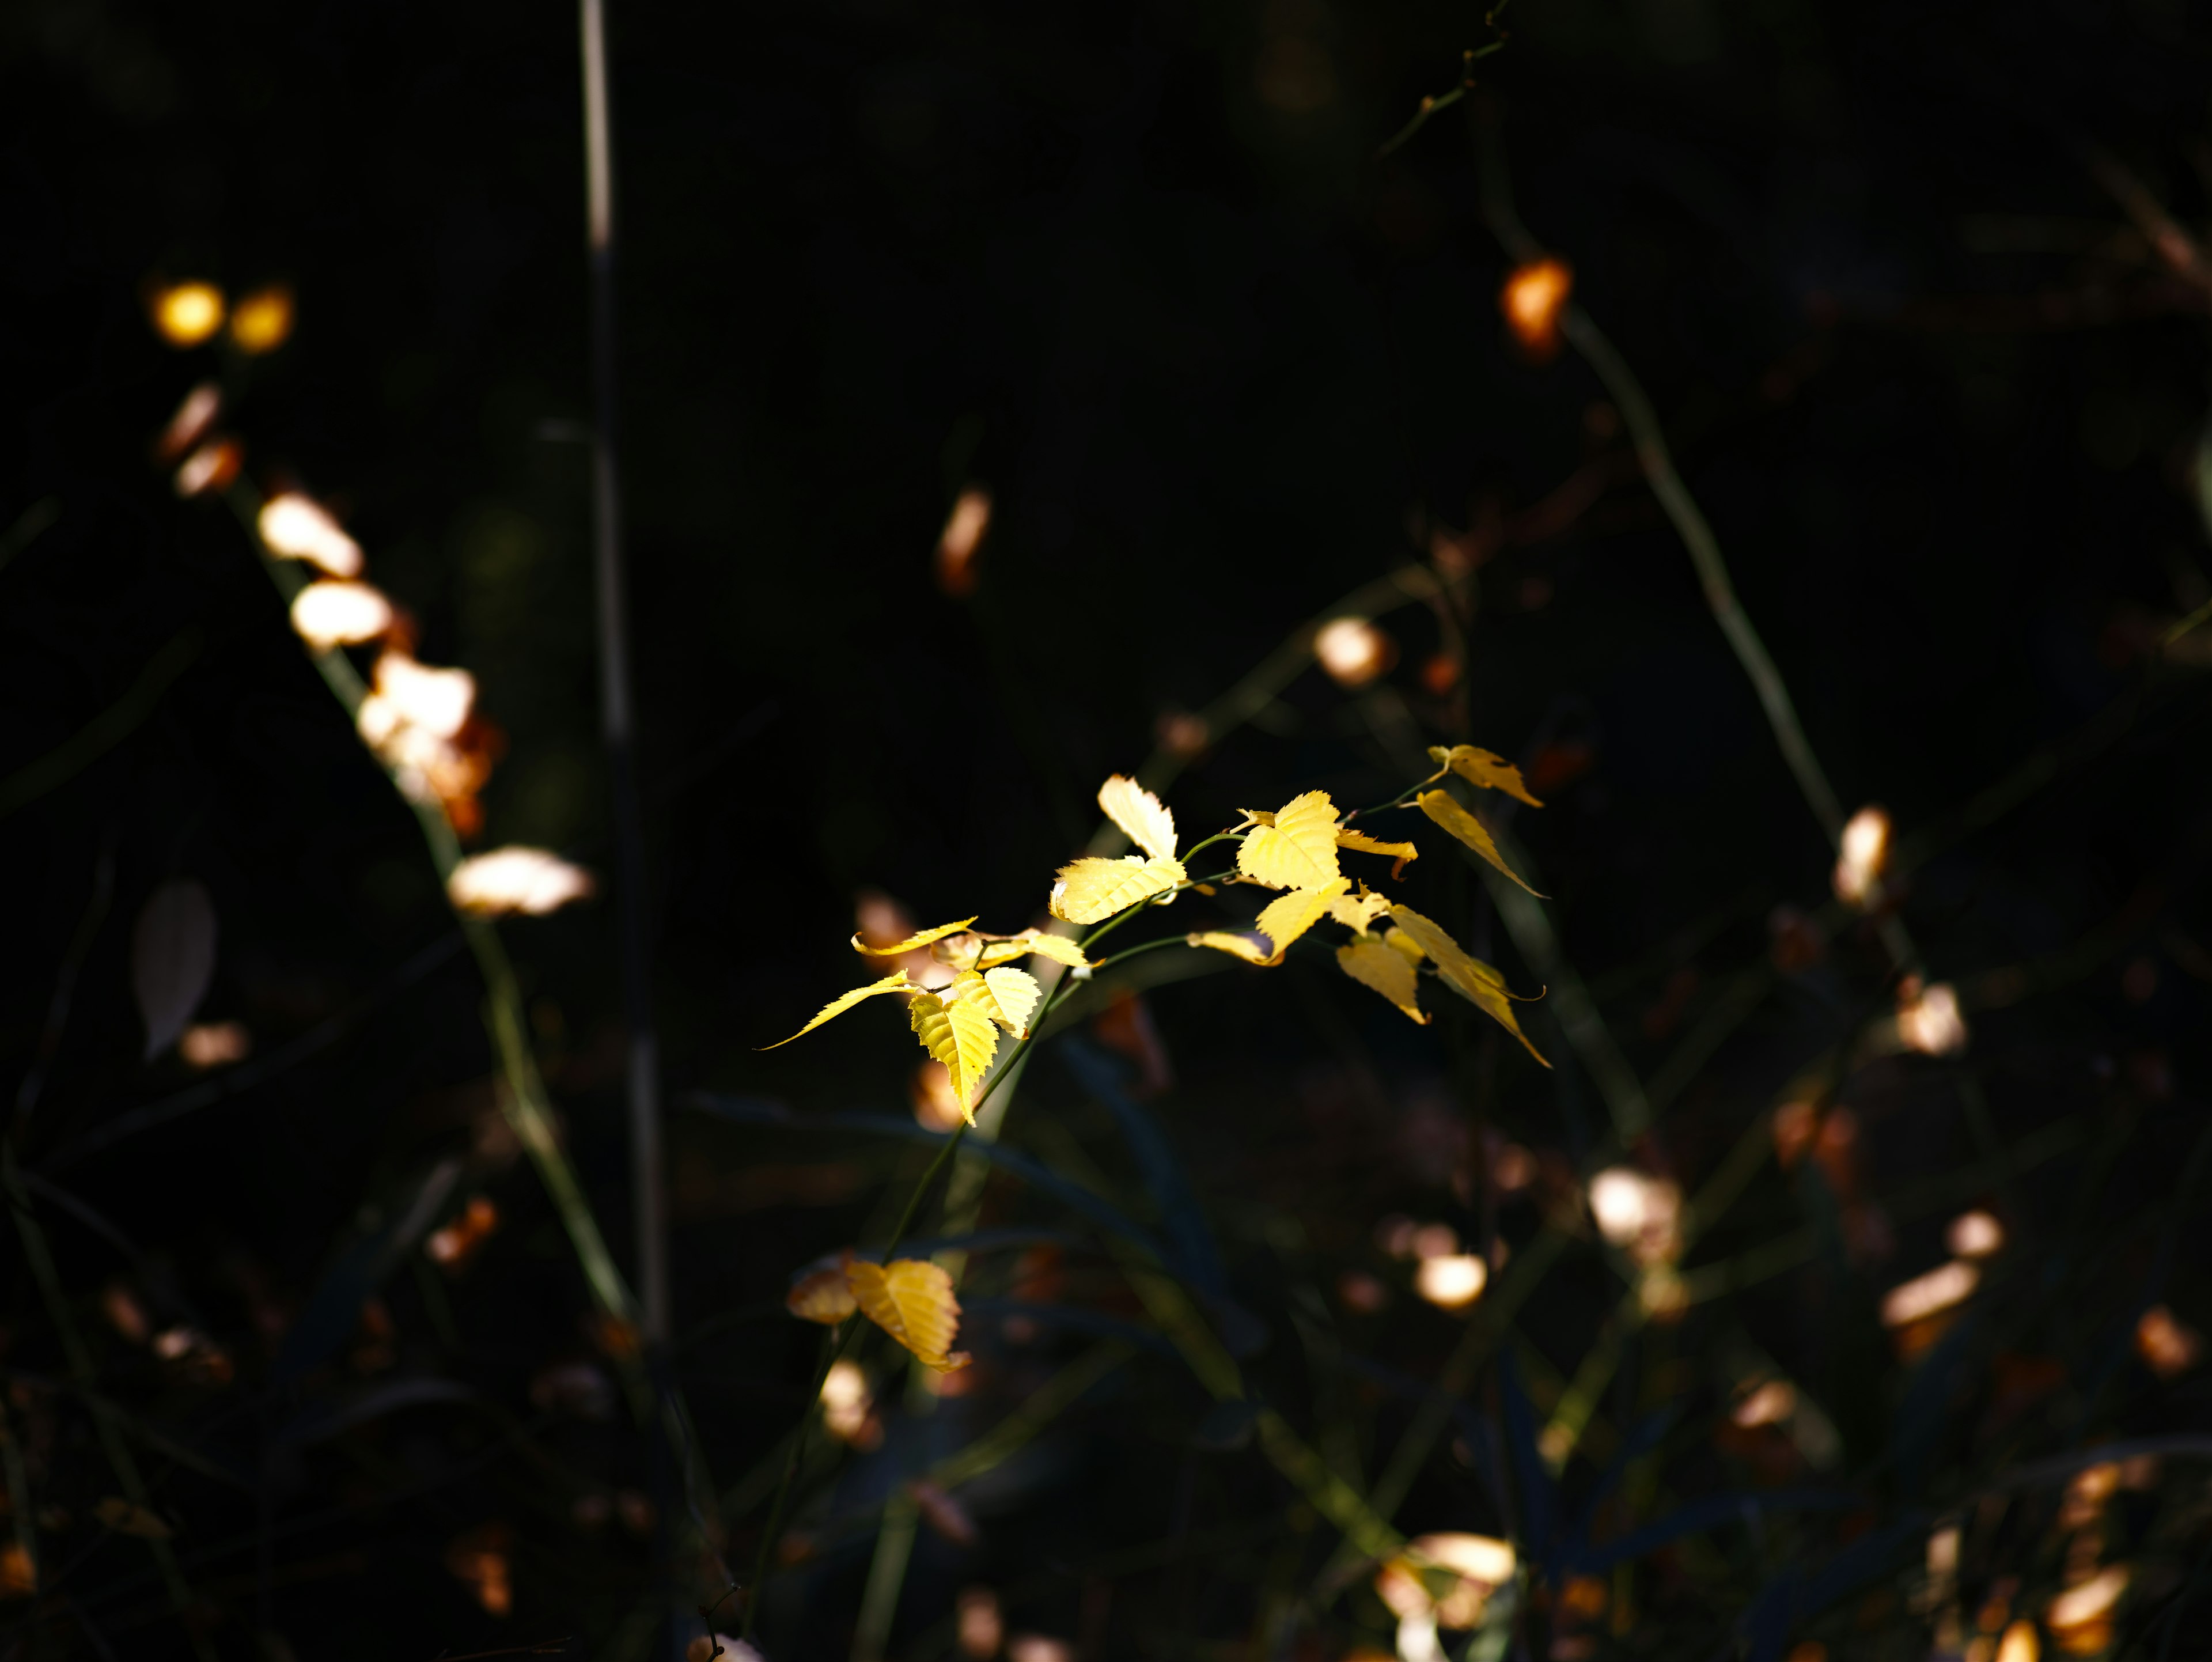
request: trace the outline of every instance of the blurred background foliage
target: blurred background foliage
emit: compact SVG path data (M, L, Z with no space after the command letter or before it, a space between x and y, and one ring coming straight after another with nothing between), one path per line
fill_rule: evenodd
M1571 1241L1484 1367L1396 1521L1520 1540L1520 1614L1478 1635L1520 1655L1994 1654L1995 1633L2102 1564L2129 1567L2116 1626L2066 1642L2202 1654L2207 284L2100 177L2111 157L2186 235L2209 216L2205 19L2178 1L1845 9L1806 0L1520 0L1489 25L1474 7L1325 1L611 8L622 234L623 445L653 889L647 901L672 1102L701 1089L806 1111L908 1112L912 1050L889 1015L769 1055L852 974L856 896L878 890L924 923L976 910L1013 929L1040 913L1048 877L1096 822L1091 793L1339 597L1413 560L1476 566L1463 682L1424 682L1448 645L1422 608L1384 618L1399 667L1347 691L1313 669L1197 759L1170 794L1187 828L1319 784L1354 803L1395 790L1407 743L1468 739L1516 757L1550 805L1515 819L1549 914L1630 1067L1656 1096L1651 1135L1624 1154L1555 999L1528 1008L1547 1075L1470 1020L1424 1031L1297 959L1264 980L1224 960L1114 1007L1060 1046L1127 1081L1103 1090L1048 1044L1006 1135L1155 1227L1201 1231L1226 1267L1214 1313L1257 1389L1364 1493L1468 1319L1417 1298L1395 1216L1527 1252L1547 1215ZM5 787L10 1131L94 1373L73 1379L52 1310L12 1237L0 1264L9 1445L43 1543L37 1592L0 1600L8 1654L454 1655L570 1635L574 1653L643 1654L658 1606L653 1463L620 1407L565 1239L502 1129L479 998L419 833L288 630L248 533L214 502L179 501L147 447L211 359L170 350L146 326L148 285L187 276L298 295L283 350L224 372L263 487L313 491L366 546L428 662L463 665L505 753L484 795L483 844L538 843L604 870L610 856L590 631L588 403L574 28L561 8L17 3L0 14L0 775L76 744L172 642L191 661L113 744L36 794ZM1048 1196L1000 1184L986 1221L1077 1232L1062 1257L1008 1247L971 1261L975 1299L1062 1302L1138 1346L923 1531L890 1636L893 1654L952 1653L962 1608L999 1610L1016 1656L1337 1656L1403 1641L1364 1575L1316 1593L1336 1537L1155 1341L1115 1261ZM727 1503L729 1562L747 1564L816 1336L782 1314L787 1277L817 1253L881 1235L919 1155L672 1109L675 1376ZM1824 906L1831 854L1708 610L1617 413L1572 354L1536 362L1505 336L1495 301L1508 263L1482 221L1478 115L1494 119L1523 216L1648 387L1845 807L1879 801L1913 862L1900 914L1972 1028L1962 1055L1881 1052L1895 968L1868 927ZM881 1429L810 1469L761 1640L778 1657L851 1654L875 1514L900 1475L1000 1422L1087 1343L1080 1324L971 1316L966 1392L924 1414L866 1352ZM504 925L573 1155L613 1240L628 1239L612 915L604 906ZM1678 1322L1618 1316L1620 1255L1597 1245L1578 1184L1626 1157L1692 1194L1751 1146L1742 1196L1707 1227L1683 1272L1716 1288ZM142 1062L131 922L159 884L204 883L221 924L204 1025L240 1023L246 1062ZM1623 1454L1627 1478L1590 1516L1596 1542L1722 1496L1720 1511L1599 1575L1535 1536L1549 1479L1536 1428L1594 1353L1596 1395L1555 1501L1571 1521ZM1940 1345L1924 1356L1877 1315L1887 1291L1943 1263L1959 1212L1986 1208L2008 1243ZM127 1416L191 1592L188 1624L122 1514L102 1523L104 1402ZM349 1301L317 1297L430 1196L443 1226L491 1202L498 1227L445 1262L410 1246ZM1407 886L1532 990L1547 978L1441 855ZM972 591L945 593L931 558L963 487L992 492ZM2196 1436L2087 1498L2061 1461L2105 1441ZM1384 156L1422 96L1502 31L1480 91ZM1809 1103L1814 1153L1786 1167L1766 1153L1775 1107ZM304 1312L343 1320L317 1367L283 1378ZM1736 1424L1743 1393L1786 1381L1802 1412ZM1744 1504L1761 1487L1817 1492L1802 1510Z

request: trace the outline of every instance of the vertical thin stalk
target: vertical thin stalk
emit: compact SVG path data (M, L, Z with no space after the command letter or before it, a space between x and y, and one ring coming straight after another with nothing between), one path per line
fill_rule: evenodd
M580 0L584 84L594 417L592 426L593 545L604 739L610 774L615 849L615 899L627 1031L633 1197L636 1232L636 1276L645 1342L649 1348L666 1342L670 1320L657 1036L653 1022L646 931L645 863L635 772L635 728L617 454L614 188L602 0Z

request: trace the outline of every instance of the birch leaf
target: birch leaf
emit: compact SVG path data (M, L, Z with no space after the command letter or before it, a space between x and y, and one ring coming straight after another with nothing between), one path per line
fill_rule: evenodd
M968 1365L969 1356L948 1350L959 1326L960 1310L949 1273L941 1266L924 1260L902 1259L884 1266L855 1258L846 1265L846 1276L860 1310L927 1366L939 1371L951 1371Z
M1116 774L1101 786L1097 798L1100 807L1134 844L1156 859L1172 859L1176 854L1176 835L1172 813L1156 796L1133 780Z
M1395 925L1385 931L1382 938L1384 944L1405 957L1408 962L1417 966L1424 961L1426 955L1421 945L1404 929Z
M1186 936L1187 945L1223 952L1252 964L1263 966L1272 963L1273 941L1253 932L1232 931L1192 932Z
M1419 856L1418 848L1409 841L1388 842L1374 838L1355 831L1341 830L1337 833L1336 841L1338 848L1391 856L1395 860L1390 874L1393 881L1400 878L1406 865Z
M1486 827L1446 791L1439 789L1422 793L1414 804L1436 824L1470 848L1485 861L1532 895L1543 898L1508 866Z
M1414 1021L1425 1025L1431 1018L1418 1007L1419 975L1414 962L1373 935L1363 935L1338 948L1336 955L1340 966L1348 977L1382 995Z
M1091 963L1072 938L1031 930L1007 941L992 943L983 953L978 966L986 970L1024 956L1035 955L1074 969L1091 967Z
M795 1277L787 1294L786 1306L797 1318L833 1326L854 1312L859 1306L845 1272L849 1253L813 1264Z
M799 1031L786 1039L760 1049L763 1050L778 1048L811 1031L865 1000L880 994L912 989L913 985L904 971L901 970L878 982L848 992L832 1001Z
M1152 859L1084 857L1060 869L1048 906L1054 916L1079 924L1098 923L1133 904L1176 888L1187 876L1183 867L1172 857Z
M1030 1020L1043 994L1038 982L1026 971L1014 967L995 967L981 974L999 1020L1018 1037L1026 1037Z
M858 932L852 938L853 949L865 955L890 957L921 948L967 929L977 920L974 917L921 931L897 943L882 947L872 947L866 944Z
M1363 885L1361 894L1356 899L1346 896L1340 896L1330 902L1329 913L1334 920L1363 934L1376 918L1389 913L1391 904L1388 897L1365 891Z
M217 928L216 914L206 887L195 879L176 879L161 884L149 895L137 920L132 940L131 982L146 1034L143 1058L149 1062L177 1041L204 997L215 970Z
M955 1095L970 1124L974 1123L972 1105L976 1089L997 1050L998 1032L983 998L957 995L969 977L964 977L942 998L926 993L917 995L909 1006L910 1026L929 1055L947 1068ZM974 976L973 985L982 989L981 977Z
M1429 754L1443 771L1454 772L1479 787L1502 790L1532 807L1541 807L1545 805L1529 791L1518 768L1497 754L1473 746L1461 745L1449 747L1430 746Z
M1337 813L1328 793L1316 790L1299 795L1274 814L1273 825L1261 825L1248 833L1239 846L1237 863L1241 874L1272 888L1320 889L1336 880L1340 874L1337 854Z
M1268 937L1274 949L1270 963L1279 963L1289 947L1327 913L1334 902L1343 898L1350 881L1340 877L1322 889L1294 890L1279 897L1261 911L1255 926Z
M1402 905L1393 905L1390 913L1400 927L1434 960L1445 983L1510 1032L1541 1065L1550 1066L1519 1027L1502 974L1492 966L1469 955L1437 922Z

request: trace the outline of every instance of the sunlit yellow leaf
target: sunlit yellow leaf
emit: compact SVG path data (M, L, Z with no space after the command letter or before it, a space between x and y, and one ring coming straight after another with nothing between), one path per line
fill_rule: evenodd
M846 1266L847 1278L861 1311L927 1366L943 1372L966 1366L968 1355L948 1350L959 1326L960 1309L949 1274L942 1266L923 1260L902 1259L884 1266L855 1258Z
M1280 962L1288 947L1329 911L1332 904L1343 898L1349 886L1348 880L1340 878L1322 888L1294 890L1278 898L1261 910L1255 922L1260 929L1273 944L1273 962Z
M1273 825L1261 825L1247 834L1239 846L1237 862L1241 874L1270 887L1317 890L1336 880L1340 874L1337 854L1337 813L1327 791L1312 791L1294 799L1274 814Z
M1486 827L1446 791L1439 789L1422 793L1414 804L1435 823L1457 838L1504 875L1534 896L1537 892L1508 866Z
M1400 877L1405 866L1419 856L1418 848L1409 841L1392 842L1379 840L1352 830L1339 830L1335 840L1339 848L1391 856L1395 860L1390 874L1394 880Z
M1101 808L1135 845L1154 858L1172 859L1176 853L1176 834L1172 813L1156 796L1133 780L1116 774L1101 786L1097 799Z
M1030 929L1008 941L994 942L987 947L977 966L987 970L1030 954L1076 969L1092 966L1073 939Z
M1413 1020L1425 1025L1431 1018L1418 1007L1419 975L1413 961L1372 935L1363 935L1340 947L1335 957L1345 974L1382 995Z
M827 1005L797 1032L784 1040L762 1049L778 1048L810 1032L866 999L882 994L911 989L913 985L904 971L901 970L877 983L846 993Z
M996 1019L1018 1037L1026 1035L1030 1020L1043 995L1038 982L1024 970L1001 965L983 972L982 978L995 1008Z
M1273 943L1252 932L1207 931L1191 933L1186 936L1187 945L1223 952L1255 965L1266 965L1273 962Z
M969 928L976 920L972 917L921 931L899 942L882 947L868 946L858 932L852 938L853 949L865 955L890 957L920 949Z
M1424 947L1405 929L1394 926L1385 931L1382 938L1384 944L1405 956L1409 962L1418 966L1426 957Z
M1138 859L1133 856L1123 860L1085 856L1060 869L1048 905L1054 916L1080 925L1100 922L1134 904L1171 891L1186 879L1183 867L1173 858Z
M1390 913L1400 927L1436 964L1444 983L1510 1031L1542 1066L1551 1066L1519 1028L1502 975L1492 966L1468 954L1439 924L1403 905L1393 905Z
M909 1007L910 1026L932 1057L947 1068L955 1095L971 1124L975 1092L997 1050L998 1035L988 997L959 996L963 986L958 981L942 998L928 993L917 994ZM979 992L986 990L981 977L971 973L961 982L970 982Z
M854 1313L859 1306L845 1274L850 1254L811 1266L794 1279L787 1294L787 1307L796 1318L832 1326Z
M1362 893L1356 898L1340 895L1329 903L1329 914L1334 920L1355 930L1364 932L1376 918L1389 912L1391 903L1388 897L1365 891L1363 885Z
M1530 793L1518 768L1497 754L1473 746L1461 745L1449 747L1430 746L1429 754L1443 771L1455 772L1479 787L1503 790L1532 807L1540 807L1545 805Z

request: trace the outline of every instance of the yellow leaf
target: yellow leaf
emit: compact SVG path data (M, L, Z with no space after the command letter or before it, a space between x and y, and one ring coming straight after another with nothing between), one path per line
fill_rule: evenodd
M1393 905L1390 913L1401 928L1434 960L1445 983L1510 1031L1542 1066L1551 1066L1519 1028L1502 975L1492 966L1469 955L1437 922L1402 905Z
M1449 747L1431 746L1428 753L1443 771L1455 772L1480 788L1501 789L1532 807L1540 807L1545 805L1530 793L1518 768L1495 753L1471 746L1461 745Z
M1119 860L1085 856L1060 869L1048 905L1054 916L1079 924L1098 923L1135 904L1170 891L1184 880L1187 873L1173 857L1143 860L1133 856Z
M1384 944L1405 956L1409 962L1418 966L1427 956L1419 943L1405 930L1394 925L1384 932L1382 939Z
M1350 880L1340 878L1322 889L1294 890L1280 896L1262 910L1256 921L1257 928L1268 937L1274 947L1271 963L1279 963L1289 947L1328 911L1333 903L1343 898Z
M794 1279L787 1294L787 1307L796 1318L832 1326L854 1313L858 1306L846 1274L849 1254L815 1264Z
M797 1032L784 1040L762 1049L779 1048L820 1026L866 999L884 993L912 989L913 985L904 971L901 970L877 983L846 993L827 1005Z
M1110 777L1100 788L1097 799L1101 808L1135 845L1154 858L1172 859L1176 854L1176 834L1172 813L1156 796L1133 780L1118 774Z
M1373 838L1356 831L1340 830L1335 837L1338 848L1392 856L1395 860L1390 874L1394 881L1400 877L1406 864L1419 857L1418 848L1409 841L1389 842Z
M1074 941L1068 937L1048 934L1041 933L1031 935L1027 943L1029 951L1035 955L1073 968L1086 968L1093 966Z
M999 1033L983 998L955 995L961 984L957 982L944 998L927 993L918 994L909 1006L910 1026L928 1054L947 1068L955 1096L969 1123L974 1123L972 1107L975 1092L996 1051ZM978 989L983 986L981 976L973 977Z
M924 930L897 943L879 947L866 945L858 932L852 938L852 944L855 951L866 955L890 957L921 948L969 928L977 919L970 918Z
M1024 970L1011 967L995 967L983 972L982 977L994 1006L996 1019L1018 1037L1026 1037L1029 1022L1043 995L1038 982Z
M1276 961L1272 956L1273 942L1249 932L1208 931L1191 933L1186 936L1187 944L1197 947L1205 947L1225 953L1255 965L1266 965Z
M1341 895L1330 902L1329 913L1334 920L1357 931L1364 932L1376 917L1389 913L1391 904L1388 897L1365 891L1363 884L1361 895L1356 899Z
M948 1351L959 1324L960 1308L947 1270L928 1261L903 1259L883 1266L856 1258L846 1266L847 1279L861 1311L927 1366L943 1372L966 1366L967 1355Z
M174 1533L170 1525L145 1507L135 1505L121 1496L108 1496L97 1502L94 1514L102 1525L117 1532L149 1540L167 1539Z
M1382 995L1417 1023L1426 1024L1430 1019L1418 1006L1418 973L1413 961L1371 935L1363 935L1337 949L1337 960L1346 975Z
M1447 792L1440 789L1422 793L1414 804L1436 824L1456 837L1498 870L1534 896L1539 894L1505 862L1488 830L1476 818Z
M1340 875L1336 846L1337 813L1327 791L1313 791L1299 795L1275 813L1273 825L1261 825L1246 835L1238 849L1237 867L1242 874L1272 888L1319 889L1334 881Z

